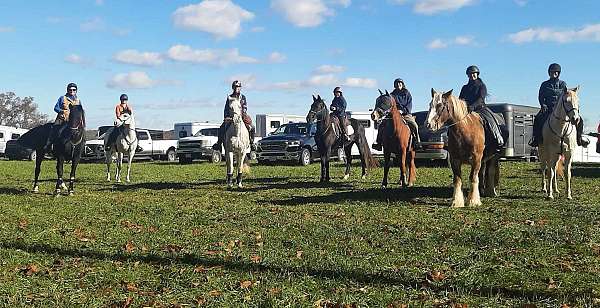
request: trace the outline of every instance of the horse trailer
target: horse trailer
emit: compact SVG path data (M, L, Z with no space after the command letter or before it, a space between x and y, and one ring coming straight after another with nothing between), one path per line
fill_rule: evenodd
M14 127L0 125L0 155L4 155L5 154L6 144L9 140L14 140L18 139L21 135L28 131L27 129L23 129Z
M502 157L508 159L524 159L529 160L536 157L536 150L528 144L533 135L533 123L535 115L538 113L539 109L538 107L520 105L505 103L496 103L487 105L493 112L502 116L504 120L509 136L506 142L506 148L502 154Z
M256 132L255 136L260 138L269 136L269 134L273 132L281 126L281 125L290 123L305 122L306 120L306 116L291 115L277 114L257 114L255 124Z
M218 124L206 122L185 122L181 123L174 123L174 132L177 139L194 136L202 129L207 128L212 128L216 126L219 127L220 123Z

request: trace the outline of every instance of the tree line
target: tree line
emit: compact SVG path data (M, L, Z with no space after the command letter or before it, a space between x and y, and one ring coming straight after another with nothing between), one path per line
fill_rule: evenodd
M7 92L5 93L0 93L0 125L2 125L29 129L42 124L47 123L49 119L48 115L44 114L39 111L38 106L34 101L34 98L29 96L21 98L12 92Z

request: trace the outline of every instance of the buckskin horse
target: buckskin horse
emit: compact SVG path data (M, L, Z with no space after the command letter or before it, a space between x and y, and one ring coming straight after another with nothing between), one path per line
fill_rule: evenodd
M346 125L346 123L339 123L336 117L331 117L325 102L319 95L316 98L313 94L313 102L309 111L306 117L308 124L316 121L317 129L315 139L320 156L321 164L321 171L320 182L330 182L329 164L332 148L344 147L345 158L345 172L344 179L348 179L350 174L350 169L352 158L351 152L354 144L357 145L360 155L363 180L367 175L367 170L377 166L377 164L370 151L366 137L364 128L357 119L350 118L349 123L353 130L353 134L349 136L349 140L344 144L341 139L339 125Z
M548 200L554 198L553 192L559 193L557 181L557 171L562 155L564 158L564 165L567 194L567 199L572 199L571 184L571 165L572 155L577 146L576 135L576 130L574 125L579 118L579 100L578 95L579 87L567 90L563 93L555 105L551 115L546 121L542 129L543 139L538 148L542 174L543 178L543 190L547 195Z
M71 161L71 167L68 191L69 196L74 194L74 184L76 172L85 144L85 113L81 105L71 105L68 123L60 128L59 133L53 143L53 153L57 160L56 165L57 179L54 194L59 197L61 190L67 189L63 180L63 165L65 161ZM36 150L36 161L33 191L36 194L39 190L39 175L41 170L41 166L45 153L43 149L52 127L53 123L48 123L32 129L20 137L18 141L20 145Z
M388 175L390 167L390 158L392 153L399 155L400 167L400 178L399 183L404 187L413 186L416 179L415 151L411 141L412 137L411 130L407 124L403 119L397 107L395 98L386 91L385 94L379 90L380 95L376 100L375 108L371 114L371 118L375 121L384 121L378 129L383 129L383 134L384 170L384 174L382 184L382 188L386 188L388 184Z
M485 131L478 113L469 113L465 102L452 95L452 90L445 93L437 92L432 88L432 98L427 118L427 127L435 132L443 127L448 127L448 149L453 177L454 194L451 207L464 207L464 197L462 191L462 177L461 164L470 162L471 168L470 176L471 188L468 198L470 206L481 206L480 189L488 196L495 196L499 181L499 154L496 149L485 145Z

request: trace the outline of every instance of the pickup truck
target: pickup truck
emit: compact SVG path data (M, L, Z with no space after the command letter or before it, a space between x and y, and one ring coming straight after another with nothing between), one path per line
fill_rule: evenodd
M140 129L136 129L137 134L138 144L142 150L137 152L134 159L153 159L171 161L175 161L177 158L176 147L177 149L177 140L154 140L148 130ZM104 139L99 137L98 139L86 141L85 151L82 156L82 160L104 160Z
M218 163L222 161L224 157L224 149L220 152L212 149L212 146L217 142L218 138L219 126L215 125L214 127L208 127L201 129L193 136L179 139L177 145L177 155L181 164L190 163L196 159L206 159L214 163ZM254 153L248 150L247 154L251 160L254 158Z

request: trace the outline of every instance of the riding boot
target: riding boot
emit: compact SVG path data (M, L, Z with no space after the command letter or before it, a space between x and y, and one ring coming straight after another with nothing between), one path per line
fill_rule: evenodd
M52 150L52 146L57 137L58 132L61 125L59 124L55 124L51 126L51 129L49 135L43 148L43 151L46 153L50 153Z
M414 148L417 149L422 149L421 141L420 138L418 130L418 126L416 122L414 120L410 119L406 119L406 121L408 125L411 130L411 133L413 137L414 142L413 143Z
M345 117L342 115L338 115L338 119L340 130L340 137L343 143L345 144L349 139L348 135L346 130L347 130L345 123Z
M384 127L383 122L381 122L378 126L378 130L377 134L376 141L372 146L373 149L378 151L382 151L382 138Z
M538 147L539 145L542 141L542 128L544 121L544 116L542 112L540 112L534 117L533 128L532 137L530 141L529 140L529 145L532 147Z
M586 147L590 144L589 140L583 138L583 130L584 128L583 121L580 117L576 124L577 140L577 145L579 146Z
M107 150L110 150L111 148L116 142L117 137L119 133L120 126L115 126L111 132L110 133L107 140L106 147Z
M250 144L251 151L256 151L256 146L254 142L255 138L255 129L251 124L248 130L249 134Z
M222 151L222 145L224 142L225 138L225 134L229 123L224 121L219 128L218 137L217 143L216 143L212 146L213 150L218 151Z
M482 108L479 112L482 117L483 117L487 127L491 135L495 142L495 146L497 150L503 149L505 144L504 139L500 130L499 125L496 120L492 113L486 108Z

